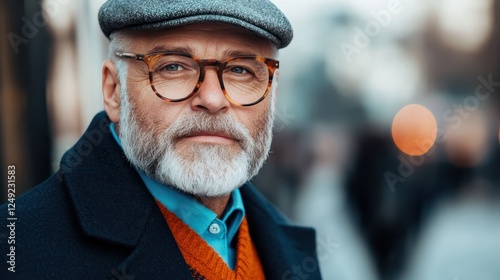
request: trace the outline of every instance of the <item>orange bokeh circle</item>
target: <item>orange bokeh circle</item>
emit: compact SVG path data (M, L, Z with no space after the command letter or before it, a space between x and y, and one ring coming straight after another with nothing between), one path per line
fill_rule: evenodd
M395 145L403 152L411 156L417 156L425 154L431 149L435 142L437 134L437 122L432 112L423 106L416 104L411 104L402 108L395 116L392 125L392 135Z

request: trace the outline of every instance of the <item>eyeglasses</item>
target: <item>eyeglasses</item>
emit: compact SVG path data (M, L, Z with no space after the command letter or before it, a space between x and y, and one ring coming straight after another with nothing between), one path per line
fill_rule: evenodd
M170 102L180 102L188 99L192 97L202 85L205 75L205 67L209 66L217 68L217 72L221 89L225 96L231 103L241 106L252 106L264 100L270 91L274 73L279 67L279 61L273 59L255 56L241 56L229 58L223 61L211 59L200 59L190 54L175 52L167 52L147 54L140 54L124 52L116 52L116 57L139 60L144 62L148 65L150 85L153 91L157 96L163 100Z

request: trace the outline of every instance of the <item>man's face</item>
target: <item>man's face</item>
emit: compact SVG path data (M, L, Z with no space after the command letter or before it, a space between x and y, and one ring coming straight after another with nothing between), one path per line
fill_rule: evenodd
M207 67L203 84L191 99L177 103L163 101L154 94L150 86L147 65L140 61L129 61L126 81L121 81L121 96L120 119L117 125L125 153L131 162L159 182L173 186L191 194L203 196L219 196L227 194L255 175L267 156L270 146L274 107L273 94L254 106L244 107L231 104L225 97L220 86L216 67ZM161 31L133 33L131 37L130 48L122 51L138 53L150 53L154 49L178 51L182 49L201 59L215 59L223 61L235 53L267 57L274 57L275 49L268 41L254 36L238 28L222 24L197 24Z

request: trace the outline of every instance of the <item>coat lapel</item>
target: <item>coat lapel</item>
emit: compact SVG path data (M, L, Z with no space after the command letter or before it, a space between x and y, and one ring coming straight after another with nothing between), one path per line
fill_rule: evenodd
M251 236L263 264L267 279L321 279L316 253L315 236L314 230L307 228L286 225L284 218L276 212L268 201L258 193L252 185L248 183L241 188L243 198ZM294 275L300 278L293 278Z
M185 262L172 234L160 212L159 214L151 217L146 225L143 232L143 236L131 254L117 267L117 271L121 272L125 272L129 275L142 279L168 279L191 280L192 276L187 264ZM159 209L155 209L155 212L159 212ZM117 279L127 279L122 277Z
M168 275L176 279L192 279L189 270L162 215L153 198L137 173L126 159L121 149L116 143L109 130L109 120L104 113L100 113L94 119L88 129L76 145L63 156L59 173L59 177L66 187L80 225L86 235L106 243L129 248L131 253L114 269L109 272L112 277L127 275L152 279L161 279Z

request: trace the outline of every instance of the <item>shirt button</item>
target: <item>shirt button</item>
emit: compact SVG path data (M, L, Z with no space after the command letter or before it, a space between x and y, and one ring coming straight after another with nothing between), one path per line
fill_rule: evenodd
M220 226L216 223L212 223L214 224L211 224L209 228L209 232L213 234L216 234L220 233L221 229L220 231Z

